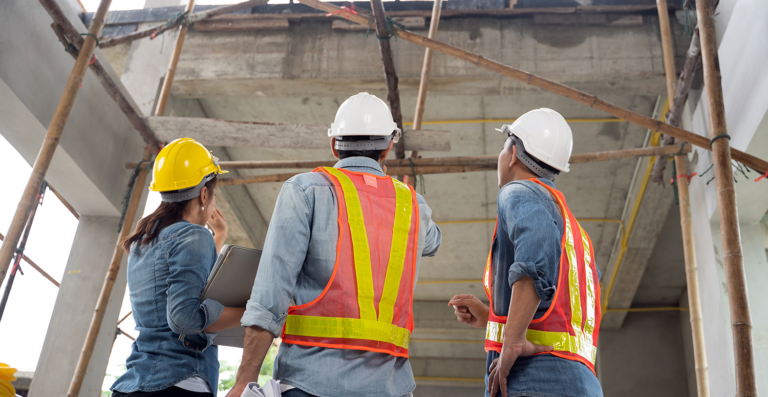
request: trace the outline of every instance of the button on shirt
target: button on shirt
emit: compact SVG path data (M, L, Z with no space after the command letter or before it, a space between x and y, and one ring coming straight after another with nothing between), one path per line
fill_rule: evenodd
M533 318L541 318L550 307L557 287L564 223L554 197L543 187L531 181L524 180L509 183L500 189L497 200L498 227L492 253L493 269L493 290L494 314L501 316L508 316L513 284L525 275L534 281L535 289L541 301ZM537 355L518 358L508 376L508 396L534 395L603 396L598 380L587 366L579 362L565 359L551 355ZM490 365L500 354L492 350L487 356L486 371L486 384ZM551 180L540 178L538 180L555 189L555 185Z
M338 236L338 212L336 192L330 180L320 173L313 172L296 175L284 184L278 197L267 235L255 283L242 320L242 326L257 326L273 333L277 338L280 334L292 299L296 305L305 304L317 298L328 283L335 265ZM274 378L314 395L326 397L379 396L403 396L415 389L415 383L411 367L407 358L365 351L302 346L284 343L280 347L274 366ZM435 255L441 243L441 230L431 219L431 211L422 196L418 195L420 218L417 258L417 275L421 257ZM377 162L366 157L353 157L339 161L334 167L379 176L385 175Z

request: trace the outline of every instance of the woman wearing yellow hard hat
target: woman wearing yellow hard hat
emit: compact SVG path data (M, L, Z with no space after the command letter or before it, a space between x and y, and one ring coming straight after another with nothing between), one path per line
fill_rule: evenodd
M218 160L204 146L190 138L181 138L170 143L162 149L155 160L150 190L160 192L162 203L152 214L140 220L134 232L123 243L123 248L129 253L127 275L132 309L139 335L126 362L127 372L112 385L113 397L189 396L212 397L217 389L219 372L218 351L211 343L218 331L239 326L244 308L225 307L218 302L208 299L199 301L207 279L227 235L227 225L221 214L215 207L215 198L217 175L225 173L218 164ZM206 223L214 230L215 238L205 227Z

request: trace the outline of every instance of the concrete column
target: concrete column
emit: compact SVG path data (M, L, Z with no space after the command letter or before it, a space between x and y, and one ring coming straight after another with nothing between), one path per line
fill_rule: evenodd
M119 217L81 217L57 298L29 395L38 397L66 395L88 330L97 299L113 253L117 237ZM126 261L124 258L107 310L94 352L80 394L91 397L100 395L102 384L116 329L116 324L126 285Z

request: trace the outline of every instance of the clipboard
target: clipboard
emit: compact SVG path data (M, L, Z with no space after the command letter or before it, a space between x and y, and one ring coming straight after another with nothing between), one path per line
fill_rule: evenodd
M201 302L207 299L213 299L228 307L245 307L249 299L257 272L262 251L260 250L233 245L224 245L214 265L200 298ZM242 326L218 332L212 343L218 345L237 347L243 347L245 330Z

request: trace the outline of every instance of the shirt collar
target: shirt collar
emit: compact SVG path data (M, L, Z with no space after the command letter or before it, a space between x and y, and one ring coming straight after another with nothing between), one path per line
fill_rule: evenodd
M348 169L351 171L369 173L378 176L385 176L385 175L379 163L372 159L367 157L350 157L338 161L334 166L336 168L341 168Z
M554 182L554 181L551 180L546 178L535 178L539 181L545 184L553 189L556 189ZM514 182L520 182L525 180L515 180L517 181L512 181L506 184L505 186L510 184Z

